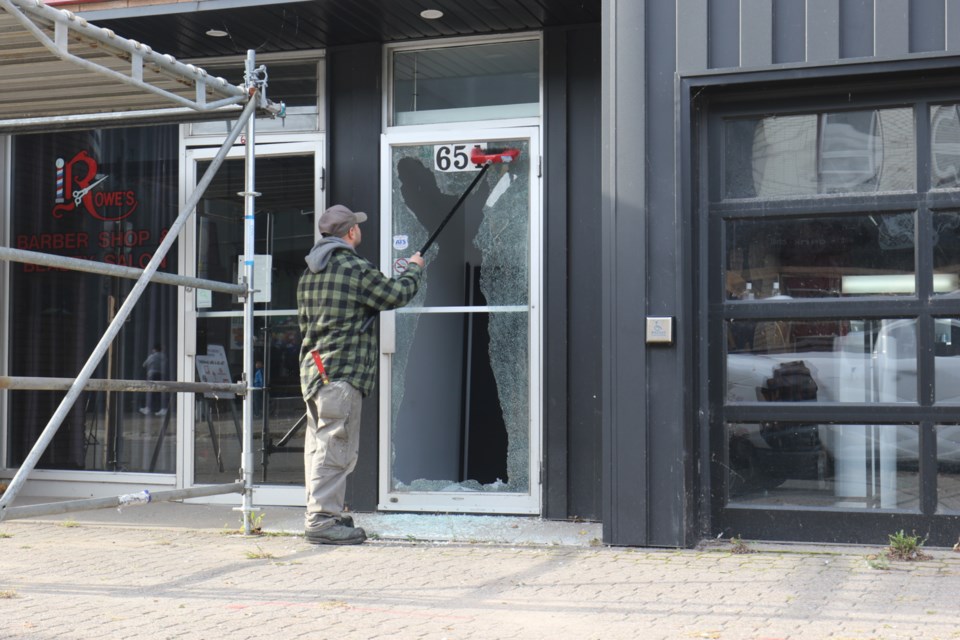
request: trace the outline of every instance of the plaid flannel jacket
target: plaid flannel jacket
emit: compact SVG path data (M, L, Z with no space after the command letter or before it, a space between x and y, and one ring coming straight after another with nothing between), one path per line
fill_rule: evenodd
M368 261L348 249L338 249L332 254L328 263L320 272L314 273L307 269L299 280L297 295L299 322L302 338L300 357L301 386L304 399L309 399L320 388L321 380L311 352L318 349L330 380L345 380L366 396L374 390L377 367L376 333L371 329L361 333L361 327L370 314L404 306L411 301L419 287L422 271L418 265L411 264L404 274L394 278L387 277Z

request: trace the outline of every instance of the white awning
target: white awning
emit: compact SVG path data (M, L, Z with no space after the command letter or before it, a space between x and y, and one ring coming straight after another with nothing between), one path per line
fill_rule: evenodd
M3 84L0 93L0 133L47 125L56 126L76 122L91 123L140 119L174 114L211 112L247 102L247 95L243 87L234 85L193 65L179 62L172 56L155 52L145 44L119 37L111 31L94 25L68 11L48 7L39 0L0 0L0 78ZM266 102L264 108L279 112Z

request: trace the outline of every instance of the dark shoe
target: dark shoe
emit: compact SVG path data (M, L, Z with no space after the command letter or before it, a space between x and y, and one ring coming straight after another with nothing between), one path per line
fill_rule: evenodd
M360 544L364 542L366 538L365 531L361 528L355 528L349 527L339 524L334 524L318 531L305 530L305 538L308 543L317 544L350 545Z
M335 521L335 524L350 528L354 528L354 522L352 517L348 515L343 515Z

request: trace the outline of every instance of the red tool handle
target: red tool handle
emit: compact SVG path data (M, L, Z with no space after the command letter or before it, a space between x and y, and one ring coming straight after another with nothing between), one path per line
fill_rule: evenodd
M330 382L324 367L320 354L317 350L311 352L312 356L316 365L323 384L326 385Z
M478 145L472 149L470 161L478 167L487 164L509 163L514 161L520 156L520 149L508 149L486 153Z

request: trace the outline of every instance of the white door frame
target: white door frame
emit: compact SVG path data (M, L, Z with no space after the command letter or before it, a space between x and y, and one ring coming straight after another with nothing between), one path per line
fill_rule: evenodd
M529 425L529 493L468 492L394 492L390 490L391 468L391 400L392 358L389 352L395 339L393 321L395 312L382 312L380 326L380 386L379 406L380 444L378 509L386 511L441 512L519 514L540 514L542 498L541 475L542 420L541 416L542 360L541 354L542 240L542 182L540 178L540 129L535 126L508 128L472 128L469 122L461 128L441 130L389 132L381 136L381 270L392 276L392 146L483 142L524 139L529 140L530 166L530 220L529 271L530 293L528 317ZM490 310L490 307L451 307L449 311L464 312ZM412 253L418 247L410 247Z
M322 173L325 165L324 150L324 134L302 134L298 142L263 142L256 145L255 158L313 155L315 159L313 182L315 188L313 228L315 233L317 215L323 211ZM200 314L196 308L196 291L180 288L179 334L182 338L178 354L179 380L195 382L196 326ZM195 428L195 411L192 403L184 407L182 402L178 409L177 437L180 444L177 460L177 485L183 487L201 486L205 483L194 483ZM303 483L288 485L257 484L254 477L253 504L258 505L305 506L305 491ZM187 194L193 190L199 177L196 172L198 162L212 159L220 149L213 147L187 148L182 168L180 202L184 202ZM196 276L196 216L192 216L190 224L185 226L181 239L180 270L185 275ZM213 504L236 504L236 495L222 495L203 498L195 501ZM255 317L278 315L297 315L296 309L286 310L255 311ZM242 159L246 148L238 143L228 152L227 159ZM237 310L236 317L242 317L242 310Z

